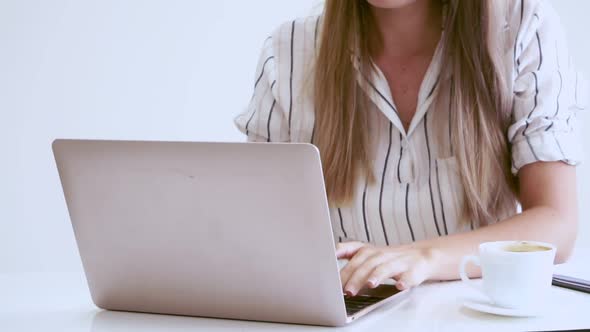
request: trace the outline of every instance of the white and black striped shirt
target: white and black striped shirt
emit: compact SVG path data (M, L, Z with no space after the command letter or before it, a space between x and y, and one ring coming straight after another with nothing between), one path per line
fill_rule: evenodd
M439 45L424 78L419 94L416 113L406 134L399 117L385 77L379 71L368 79L359 75L358 80L369 79L366 90L371 102L369 113L372 132L373 166L377 181L372 185L367 185L365 179L358 179L354 202L351 206L331 207L334 236L337 241L358 240L384 245L402 244L470 229L470 222L460 226L459 220L463 205L463 191L449 135L449 125L453 113L460 111L449 108L450 76L441 74L441 45ZM506 53L511 65L507 70L512 75L513 105L513 122L508 131L508 137L512 150L512 168L514 175L524 165L537 161L562 161L574 165L580 162L581 154L580 145L575 128L577 110L582 109L581 80L571 66L563 33L554 10L543 0L514 1L507 17L507 24L510 43ZM314 118L313 102L309 96L310 75L317 50L321 16L312 16L283 24L265 41L257 70L254 86L254 95L246 111L234 118L237 127L247 135L249 141L277 142L311 142L314 134Z

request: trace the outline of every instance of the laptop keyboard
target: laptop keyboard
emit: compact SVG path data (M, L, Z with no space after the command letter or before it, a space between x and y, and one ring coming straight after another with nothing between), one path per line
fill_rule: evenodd
M344 297L345 304L347 315L350 316L360 311L365 308L374 304L384 299L383 297L379 297L367 295L359 295L351 297Z

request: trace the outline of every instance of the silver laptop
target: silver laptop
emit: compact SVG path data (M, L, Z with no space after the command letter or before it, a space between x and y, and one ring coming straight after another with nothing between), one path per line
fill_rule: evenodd
M74 140L55 140L53 149L74 232L93 301L101 309L335 326L341 326L402 295L391 285L383 285L346 300L343 294L318 150L311 144L249 143L207 143Z

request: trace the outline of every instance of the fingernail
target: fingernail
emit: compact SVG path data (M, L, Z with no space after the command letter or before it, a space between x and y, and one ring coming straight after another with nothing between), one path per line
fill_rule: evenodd
M377 281L372 279L368 281L368 282L370 286L371 287L373 288L377 286Z
M400 281L399 280L396 284L396 287L400 290L404 290L406 288L404 283Z
M344 292L346 296L352 296L352 293L350 291L346 290Z

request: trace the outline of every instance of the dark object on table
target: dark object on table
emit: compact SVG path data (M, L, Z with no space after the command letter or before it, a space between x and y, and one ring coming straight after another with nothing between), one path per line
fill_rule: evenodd
M556 286L570 289L587 293L590 293L590 281L572 277L561 275L553 275L553 279L552 284Z

